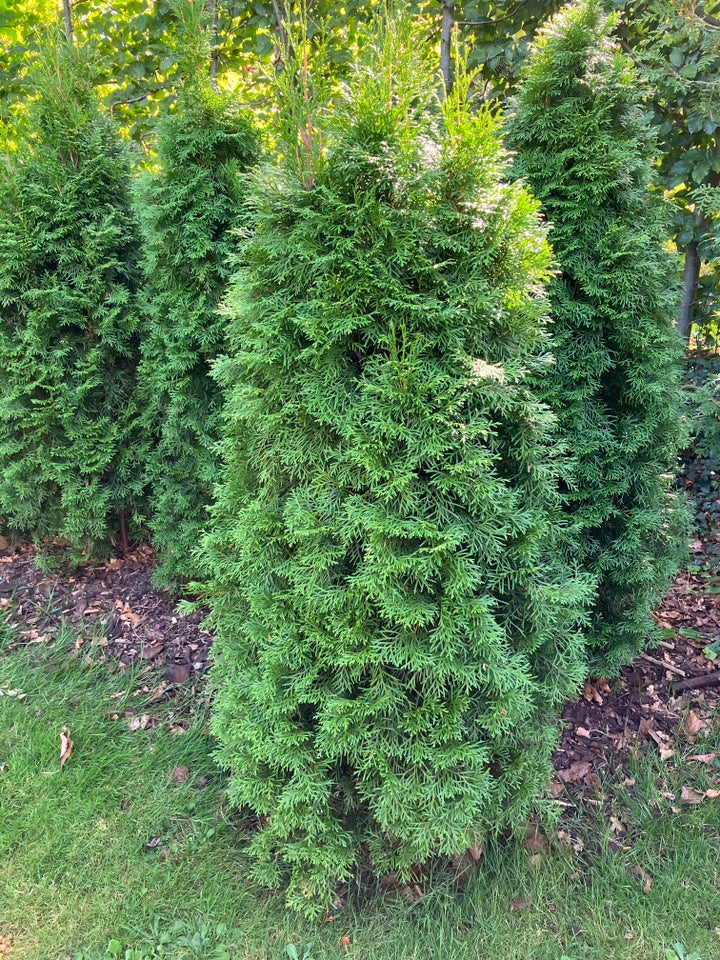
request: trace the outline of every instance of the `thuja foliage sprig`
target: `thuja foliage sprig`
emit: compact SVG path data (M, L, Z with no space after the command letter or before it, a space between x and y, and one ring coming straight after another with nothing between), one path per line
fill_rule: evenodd
M557 560L557 501L552 417L525 385L545 350L543 292L551 258L535 203L521 186L503 182L506 160L489 113L469 111L463 81L441 108L436 99L439 81L405 22L392 20L378 36L322 129L324 150L314 158L312 181L289 149L285 166L263 166L248 193L252 228L227 299L231 352L216 368L227 392L224 445L225 465L207 545L216 625L214 725L234 802L255 812L261 825L251 843L259 878L274 885L289 877L288 902L310 913L327 909L335 882L347 878L364 855L377 873L465 850L484 836L514 823L533 806L546 779L558 705L585 673L578 627L587 584Z
M551 239L560 270L551 287L555 364L538 383L542 395L555 411L571 456L566 465L565 506L581 537L583 565L599 579L599 591L590 634L595 669L613 672L632 658L650 637L650 609L677 568L683 545L684 509L671 487L673 467L683 436L679 367L680 342L672 327L678 300L675 259L667 250L667 217L662 200L650 190L654 145L642 120L633 66L610 37L613 20L606 19L598 0L583 0L556 16L542 32L528 66L509 131L511 145L517 150L515 173L526 179L553 225Z
M188 3L179 7L184 29L178 45L185 78L174 110L159 126L157 171L146 176L140 192L140 206L144 237L144 299L148 317L143 338L140 384L146 428L159 439L146 462L151 495L151 526L160 561L154 579L164 587L191 577L197 572L191 560L207 517L207 507L216 478L218 459L216 448L221 392L209 372L214 359L224 348L226 322L217 310L231 269L228 262L236 245L232 230L241 226L244 191L241 175L258 155L258 138L249 119L237 111L229 95L213 92L207 72L208 37L196 7Z
M93 91L89 63L63 37L48 37L30 78L36 97L31 106L26 141L5 161L0 182L0 426L0 522L18 536L62 536L83 548L115 536L127 539L127 521L137 510L141 488L136 453L132 397L137 356L135 295L138 279L139 233L132 209L129 158L111 119L101 113Z

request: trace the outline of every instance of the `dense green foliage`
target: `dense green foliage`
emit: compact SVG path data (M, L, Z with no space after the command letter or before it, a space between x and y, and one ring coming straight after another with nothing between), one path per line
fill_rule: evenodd
M224 474L209 539L215 623L215 730L221 742L220 758L231 770L231 797L260 817L252 845L261 879L274 884L290 873L289 902L311 912L327 907L334 882L348 876L364 850L377 871L404 870L433 854L460 854L491 831L513 825L533 806L546 779L558 705L584 676L583 648L577 630L586 583L557 562L557 500L552 419L524 384L527 371L540 363L549 253L535 203L521 186L502 183L506 163L489 113L470 114L463 82L438 114L435 71L422 62L406 27L394 22L333 111L334 121L304 123L305 154L259 171L250 192L252 234L242 249L245 264L228 294L231 353L217 371L228 392ZM307 135L325 146L314 152Z
M34 76L38 96L32 106L29 138L5 164L0 181L0 436L0 515L3 524L20 536L62 535L77 544L108 538L126 513L134 511L138 493L131 406L136 355L136 316L134 299L138 273L139 239L131 202L129 158L111 121L100 113L82 56L63 40L49 41Z
M229 274L228 260L236 243L232 230L240 225L244 192L239 174L257 157L257 138L249 120L240 115L227 95L213 93L206 77L207 64L202 56L188 64L197 71L180 92L176 110L161 124L158 141L158 171L146 176L140 199L145 239L144 255L146 323L143 334L140 386L145 426L158 440L147 460L148 481L151 489L151 527L161 560L155 578L164 585L193 575L192 554L196 547L216 477L217 459L214 446L218 438L220 389L208 373L211 363L224 348L225 324L217 309Z
M97 78L102 98L132 137L151 147L158 122L174 96L180 70L175 39L178 6L187 0L115 0L111 5L101 0L70 0L77 44L92 50L100 67ZM242 77L243 86L251 86L257 111L272 126L273 103L269 100L268 76L282 64L288 23L303 8L307 19L307 35L313 49L322 46L327 69L337 76L345 75L357 56L366 25L386 9L388 0L307 0L297 3L281 0L196 0L196 8L202 5L215 12L215 38L213 43L220 87L227 90ZM470 64L480 71L487 98L503 97L514 82L536 27L562 4L560 0L460 0L455 5L455 18L461 36L471 48ZM59 19L59 0L0 0L0 123L12 121L14 114L23 109L24 93L23 76L28 64L37 53L36 25ZM422 28L422 42L439 40L443 0L409 0L405 5Z
M662 202L649 190L653 144L642 122L631 64L609 37L610 25L597 0L585 0L561 13L544 29L529 64L509 132L511 144L518 150L514 172L527 180L553 226L551 238L561 271L551 286L555 361L554 371L537 383L556 413L571 453L565 498L574 523L583 534L583 565L600 579L591 638L597 665L612 671L632 658L648 639L650 606L667 584L679 561L683 510L669 489L672 469L682 437L678 358L682 347L672 327L677 305L675 260L665 249L667 226Z
M630 44L644 84L649 88L646 98L653 126L658 135L660 184L669 194L675 216L674 231L679 249L685 253L684 297L680 317L681 334L687 339L694 324L716 335L720 314L720 260L716 252L720 234L720 218L717 209L720 204L720 4L716 1L708 3L679 3L675 0L634 0L625 4L621 31L624 41Z

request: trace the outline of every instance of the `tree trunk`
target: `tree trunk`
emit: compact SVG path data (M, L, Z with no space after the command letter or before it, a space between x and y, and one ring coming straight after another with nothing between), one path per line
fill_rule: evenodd
M287 35L285 30L283 14L279 5L278 0L272 0L273 9L275 17L281 53L276 59L280 61L288 55L288 44Z
M63 0L63 10L65 30L66 36L68 40L72 40L73 34L73 30L71 6L71 0Z
M455 21L455 3L445 3L443 7L442 20L441 41L440 65L444 83L446 95L450 93L452 86L451 55L451 46L452 32Z
M701 265L696 241L692 240L687 245L685 255L685 262L683 276L683 293L677 327L682 338L687 343L690 337L694 316L694 312Z
M218 44L218 0L208 0L208 11L210 15L210 77L212 89L217 92L218 88L218 59L219 55Z

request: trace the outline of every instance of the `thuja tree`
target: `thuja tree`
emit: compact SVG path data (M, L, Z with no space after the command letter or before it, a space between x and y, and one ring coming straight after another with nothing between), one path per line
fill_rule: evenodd
M157 172L149 175L142 189L140 206L145 237L145 304L148 317L144 331L140 377L145 423L158 440L147 461L151 498L151 525L160 558L155 577L163 586L194 575L191 558L207 516L207 507L217 471L216 444L220 402L220 389L210 377L210 365L224 344L226 322L217 311L229 275L228 260L236 243L232 230L240 225L244 192L240 174L256 158L258 142L250 121L238 113L229 97L212 91L207 66L207 39L192 9L179 8L189 19L181 46L185 78L175 109L160 125Z
M231 354L217 369L227 391L224 474L207 543L216 623L214 724L234 803L253 810L260 825L251 842L260 879L273 884L290 875L289 903L309 911L326 909L332 888L364 853L378 872L464 851L527 813L547 779L557 706L584 674L583 650L576 631L585 583L557 561L553 420L525 384L543 349L544 283L550 257L535 203L522 187L502 182L506 162L489 113L472 114L466 103L467 81L460 81L438 114L435 71L423 65L406 25L392 21L333 109L334 123L307 116L281 167L263 167L251 187L252 233L228 298Z
M131 203L129 158L111 120L100 112L91 85L90 71L81 54L62 38L48 40L31 77L36 97L32 103L27 140L6 160L0 180L0 432L0 518L14 534L32 536L59 535L83 546L115 536L127 539L127 520L135 511L139 493L134 448L132 393L136 356L134 299L138 274L139 240Z
M551 287L555 364L539 383L543 395L555 410L571 456L566 468L565 506L582 537L582 563L600 582L589 639L596 668L613 671L636 654L650 636L650 607L668 583L681 555L683 508L671 491L672 471L682 436L678 360L681 345L672 328L677 309L676 260L666 251L667 221L662 200L650 191L653 148L638 107L636 78L629 61L608 36L612 25L596 0L586 0L563 11L543 30L528 67L508 136L516 151L515 172L526 179L553 225L551 239L560 269Z

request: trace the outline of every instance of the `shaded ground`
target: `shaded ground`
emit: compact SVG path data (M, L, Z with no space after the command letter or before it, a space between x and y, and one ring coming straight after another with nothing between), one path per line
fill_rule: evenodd
M702 538L691 544L692 565L678 577L654 616L664 637L656 648L641 656L612 683L600 678L586 685L579 701L567 704L563 713L565 728L554 758L556 778L550 789L558 800L565 794L593 793L603 769L622 767L632 751L658 750L662 759L671 759L676 736L691 742L719 715L720 685L720 643L720 585L720 572L717 568L720 540L709 522ZM151 704L168 702L181 692L183 701L202 697L201 678L207 664L212 635L202 628L204 612L181 613L171 596L154 588L151 581L153 553L144 548L124 559L113 559L101 566L77 568L71 575L38 569L36 551L30 547L13 548L0 545L0 607L8 609L22 643L41 644L65 629L78 634L76 649L101 644L107 657L122 670L134 665L141 677L152 674ZM696 503L717 502L712 484L706 493L697 492ZM688 480L689 486L707 484L707 475L696 466L696 480ZM130 709L128 722L153 722L145 716L134 720ZM681 689L702 679L707 685Z

